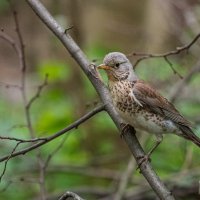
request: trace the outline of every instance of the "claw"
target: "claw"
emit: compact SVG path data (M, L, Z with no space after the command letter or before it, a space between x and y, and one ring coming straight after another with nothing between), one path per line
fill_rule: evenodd
M123 138L125 133L126 133L126 131L130 130L134 133L136 133L135 129L130 125L128 124L121 123L120 126L121 132L120 137Z
M122 123L120 125L121 130L120 137L123 139L125 133L129 125L130 124L126 124Z
M146 155L137 157L138 161L139 160L137 169L139 169L143 163L144 167L146 167L147 163L147 162L151 162L150 154L149 153L147 154Z

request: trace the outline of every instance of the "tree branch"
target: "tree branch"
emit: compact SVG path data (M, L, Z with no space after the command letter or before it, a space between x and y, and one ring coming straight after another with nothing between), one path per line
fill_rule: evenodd
M3 29L1 29L0 35L0 39L1 38L9 43L13 48L18 55L20 54L20 50L18 45L16 43L13 38L12 38L7 34L5 33Z
M97 73L95 68L90 63L84 54L68 33L66 34L64 29L59 25L47 10L39 0L26 0L27 2L42 21L42 22L46 24L49 29L55 34L79 65L87 76L93 85L100 97L102 101L105 105L106 110L120 131L120 124L122 120L121 119L113 107L109 92L107 88L98 77L98 73ZM150 184L152 188L161 199L168 200L173 200L174 198L152 168L149 162L144 165L142 164L140 167L141 172ZM139 157L143 156L145 155L143 150L135 135L134 129L127 129L124 135L124 139L129 147L138 164L139 162Z
M81 124L85 122L85 121L89 119L96 114L104 110L104 105L100 105L102 106L99 106L93 110L89 112L82 117L78 119L78 120L71 124L67 127L48 137L44 138L39 138L35 140L43 140L39 142L21 150L14 153L14 151L12 154L4 156L5 157L0 158L0 162L2 162L8 159L15 157L19 155L23 155L30 151L31 151L51 141L64 134L72 129L76 128ZM20 139L19 138L19 143L21 143ZM27 142L29 142L28 139Z
M42 140L46 140L45 136L44 138L40 138L26 139L22 139L13 137L1 136L0 135L0 139L3 140L9 140L18 142L25 143L37 142Z
M145 53L138 53L134 52L127 55L128 57L135 56L142 56L135 62L134 67L134 68L143 60L151 58L164 58L165 60L169 65L174 73L175 74L176 74L182 79L183 77L174 69L173 65L170 61L168 57L174 55L176 55L184 51L186 51L188 52L189 50L195 43L200 37L200 33L198 34L197 34L193 40L189 43L181 47L176 47L176 49L168 52L159 54Z
M20 142L18 142L15 146L10 154L7 158L5 162L3 170L0 176L0 183L6 171L7 166L8 162L12 156L12 155L20 144L22 143Z
M36 99L39 98L41 93L44 88L48 83L48 74L46 74L45 77L44 82L40 85L38 86L37 91L34 96L30 99L26 106L26 109L30 109L31 106Z

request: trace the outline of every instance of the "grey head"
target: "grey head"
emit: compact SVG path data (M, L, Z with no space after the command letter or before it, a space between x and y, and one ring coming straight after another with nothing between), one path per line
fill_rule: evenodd
M108 75L109 81L120 81L124 80L133 81L138 79L133 70L133 69L132 65L128 59L123 53L117 52L111 52L104 57L103 64L99 65L98 68L100 69L104 69Z

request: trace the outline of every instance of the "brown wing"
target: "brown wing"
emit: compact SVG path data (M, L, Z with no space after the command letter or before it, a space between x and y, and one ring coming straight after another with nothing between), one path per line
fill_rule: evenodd
M192 125L182 116L181 116L177 109L165 98L160 95L157 91L150 86L148 85L144 82L139 80L134 84L133 93L134 94L136 99L145 107L151 111L155 113L159 114L163 116L167 119L169 119L176 123L177 124L186 126L190 127Z

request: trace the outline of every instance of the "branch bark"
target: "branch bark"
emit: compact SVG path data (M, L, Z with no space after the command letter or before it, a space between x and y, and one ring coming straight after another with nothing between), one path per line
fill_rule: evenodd
M87 76L96 90L105 106L105 108L108 113L120 131L120 124L122 120L121 119L113 107L109 92L107 88L98 77L98 73L97 73L95 68L88 60L77 44L74 41L71 37L55 20L39 0L26 0L33 10L38 16L41 20L58 38L60 40L71 55L79 65ZM167 200L175 200L171 193L166 187L157 175L153 169L149 162L144 165L142 164L140 167L141 172L149 183L152 188L160 199ZM130 128L131 129L127 129L124 135L124 139L129 147L138 164L139 162L139 157L140 157L145 155L143 150L135 135L135 130Z

